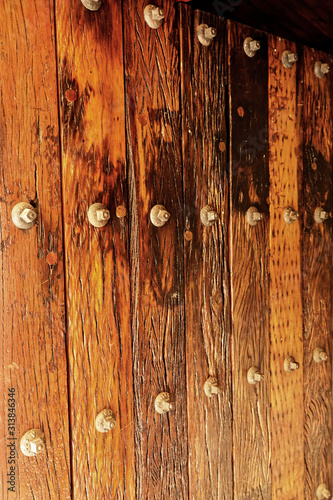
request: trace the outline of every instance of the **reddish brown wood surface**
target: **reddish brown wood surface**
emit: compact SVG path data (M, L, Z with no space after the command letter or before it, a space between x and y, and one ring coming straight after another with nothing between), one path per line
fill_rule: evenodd
M85 9L80 1L58 2L56 9L62 132L63 184L67 286L68 290L69 348L73 465L73 484L74 498L134 498L134 443L130 306L128 216L120 219L116 216L116 207L127 204L127 171L125 159L125 122L121 1L105 0L100 10L94 13ZM111 220L104 228L98 229L88 224L87 213L89 206L97 202L103 202L110 210ZM117 427L106 434L99 434L95 428L95 417L105 407L116 412Z
M228 257L229 189L227 170L227 157L224 66L224 29L220 19L182 5L179 10L179 21L181 45L181 76L182 80L181 101L183 121L182 138L184 170L185 240L186 353L187 371L189 469L189 499L229 499L233 498L231 412L230 314L230 291ZM209 47L202 46L196 35L198 26L203 23L217 28L218 34ZM205 227L200 220L200 210L210 204L218 213L220 219L211 227ZM203 391L203 385L209 376L216 377L222 388L221 394L209 399Z
M303 135L304 139L303 156L304 160L303 187L303 198L304 214L302 263L304 314L304 406L305 416L304 425L305 447L305 491L304 498L308 500L315 498L315 493L319 484L325 483L332 492L332 368L331 360L332 350L332 286L333 282L332 265L333 242L332 231L332 218L318 225L314 220L314 212L318 206L332 214L333 206L332 163L332 114L333 110L332 93L332 73L327 74L323 79L318 79L314 72L314 65L318 61L332 65L332 58L325 54L305 48L302 64L304 71L304 80ZM319 364L314 361L313 356L316 348L323 348L328 356L328 360Z
M272 500L304 499L304 481L303 388L303 328L302 319L300 220L289 224L284 221L283 215L285 207L291 207L295 210L301 209L299 194L300 185L299 180L302 169L301 138L299 122L302 106L301 98L297 99L296 69L300 66L295 63L291 69L285 69L280 61L285 50L296 52L295 44L269 36L268 56L269 60L269 131L270 153L270 315L271 341L271 429L272 451L271 467L272 471ZM284 359L292 355L299 364L299 369L288 374L284 369Z
M53 3L37 0L33 3L14 0L1 5L0 28L1 51L0 66L0 174L0 389L1 393L0 438L1 443L0 464L0 499L70 499L70 466L67 377L65 338L65 314L59 141ZM37 457L24 457L19 448L20 438L31 428L41 428L45 433L46 451ZM11 222L11 210L18 202L29 202L38 210L37 224L29 230L20 230ZM11 466L15 467L14 492L8 491L7 475ZM13 387L16 401L8 403L8 392ZM14 421L9 422L10 405L15 405ZM14 457L10 455L12 440ZM16 463L8 463L13 457Z
M131 273L133 310L134 400L136 426L135 435L137 499L188 499L185 347L184 322L184 242L180 110L179 41L176 11L170 1L165 4L165 20L158 30L151 29L144 21L143 10L147 2L140 0L130 0L124 4L124 22L127 136L130 187L131 229ZM175 402L175 410L161 416L154 409L154 398L162 391L168 391ZM162 227L155 227L150 221L150 209L157 204L163 204L171 215L170 220Z
M230 122L230 177L231 221L230 238L232 327L233 431L234 498L238 500L249 499L270 499L270 398L268 293L268 191L268 154L267 133L268 107L267 84L268 65L267 58L267 39L264 33L233 23L228 23L227 51L228 55ZM243 44L245 37L250 37L261 42L261 48L252 59L244 53ZM250 226L246 221L246 212L251 206L255 206L264 218L255 226ZM264 380L256 385L250 385L247 380L247 372L252 366L257 367L264 376Z

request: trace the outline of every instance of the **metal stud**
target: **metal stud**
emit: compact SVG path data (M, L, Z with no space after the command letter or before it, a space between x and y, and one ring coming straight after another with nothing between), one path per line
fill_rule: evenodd
M283 214L284 219L287 224L290 224L299 219L299 212L296 211L292 208L290 207L286 207Z
M243 47L245 52L248 57L254 57L256 53L261 47L260 41L254 40L250 37L248 37L244 40Z
M298 61L298 57L297 53L294 53L288 50L287 50L283 52L282 57L282 62L283 66L287 69L291 69L294 63Z
M314 218L315 222L319 224L323 222L329 218L329 213L322 209L323 208L318 207L317 209L316 207L314 214Z
M119 205L116 209L116 216L121 219L122 218L126 217L127 213L127 210L125 206L123 205Z
M99 228L105 226L108 222L110 218L110 213L106 206L100 203L95 203L89 207L88 214L88 219L91 224L95 227Z
M155 408L156 412L160 414L164 414L174 409L174 403L171 399L170 393L166 392L161 392L155 399Z
M324 349L317 347L314 351L313 358L316 363L320 363L328 360L328 356Z
M319 78L323 78L329 71L329 66L327 63L323 63L319 61L315 63L315 67L314 72L315 70L315 75Z
M247 374L247 378L248 382L252 385L254 385L264 380L264 375L260 372L259 368L253 366L248 370Z
M11 214L12 220L15 226L21 229L30 229L35 223L37 217L37 213L35 208L28 203L22 202L15 205L12 210Z
M285 359L284 364L284 369L287 373L291 373L291 372L296 370L299 369L299 363L296 362L294 358L295 357L289 356Z
M219 394L222 392L222 388L218 383L218 381L216 377L209 377L206 381L203 388L205 393L207 397L214 397L214 396Z
M109 409L103 409L97 416L95 420L95 426L98 432L103 433L105 433L115 428L116 424L116 417L113 411Z
M81 1L85 8L91 11L97 11L101 6L101 0L81 0Z
M323 483L319 485L316 491L316 497L320 500L330 499L331 498L331 494L326 484L324 483Z
M37 455L41 453L45 450L45 436L43 432L39 429L31 429L25 433L21 439L20 443L20 447L21 451L24 455L29 457Z
M163 20L165 17L165 13L164 9L158 7L158 6L151 4L150 4L145 7L144 12L144 18L149 27L153 29L158 29L162 24Z
M256 226L257 225L259 221L263 220L263 214L259 212L257 208L253 206L249 208L246 213L246 219L248 223L252 226Z
M156 205L151 209L150 214L150 219L153 225L157 227L161 227L165 225L168 221L170 217L170 213L167 211L163 205Z
M203 225L208 226L212 226L219 217L218 213L210 206L208 205L201 209L200 215L201 221Z
M206 24L202 24L197 27L197 36L201 44L205 46L209 46L210 45L217 34L217 29L212 27L210 27Z

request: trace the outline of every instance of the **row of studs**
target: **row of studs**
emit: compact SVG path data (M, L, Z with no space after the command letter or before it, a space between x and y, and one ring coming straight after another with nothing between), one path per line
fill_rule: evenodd
M151 4L144 7L144 19L151 29L158 29L162 24L163 20L165 17L165 11L157 6ZM210 27L206 24L202 24L197 27L197 37L201 44L205 46L209 46L217 34L216 28ZM248 57L254 57L256 53L261 47L260 41L247 37L244 41L243 45L244 51ZM294 63L298 61L298 54L287 50L282 53L282 64L287 69L291 69ZM314 68L314 72L318 78L323 78L329 71L329 65L320 61L316 61ZM82 4L89 10L96 11L101 7L101 0L81 0Z
M45 439L44 435L41 430L33 429L24 434L20 443L20 447L23 454L27 456L34 456L44 451L45 447L44 443ZM97 416L95 420L95 426L98 431L102 433L108 432L116 427L116 417L114 413L111 409L103 409ZM174 403L171 398L170 393L166 392L161 392L155 399L154 403L156 412L160 414L164 414L174 409ZM210 398L222 393L222 387L220 386L216 377L210 377L204 382L203 390L206 396ZM264 380L264 374L260 372L259 368L252 366L247 373L247 380L249 384L254 385ZM288 356L284 362L284 369L288 374L300 368L299 365L292 356ZM328 357L324 349L317 347L314 351L313 358L316 363L327 361Z
M37 216L37 212L35 208L28 203L22 202L15 205L12 211L11 217L15 226L21 229L30 229L35 223ZM96 203L89 207L88 214L88 220L93 226L98 228L106 225L111 217L110 212L104 204ZM150 212L150 219L153 225L157 227L161 227L166 224L170 217L170 214L163 205L155 205ZM214 224L217 219L219 219L219 215L211 206L207 205L201 211L200 216L202 224L206 226L210 226ZM253 206L246 211L246 220L249 225L253 226L257 225L259 221L263 220L263 214L259 212L257 208ZM299 213L290 207L284 209L283 217L286 223L290 224L299 218ZM329 218L332 215L318 206L314 213L314 219L316 223L320 224ZM126 216L128 210L123 206L118 206L116 212L117 217L122 218Z

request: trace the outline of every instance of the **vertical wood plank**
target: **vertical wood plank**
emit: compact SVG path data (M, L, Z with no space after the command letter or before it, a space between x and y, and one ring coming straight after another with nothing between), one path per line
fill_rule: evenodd
M176 13L171 1L158 5L165 9L165 20L158 30L151 29L144 20L143 11L147 2L143 0L130 0L124 3L126 103L131 212L132 216L131 234L133 326L134 384L135 434L137 497L153 499L188 499L186 391L184 319L184 278L183 253L184 249L180 107L179 40ZM162 391L169 392L175 403L175 410L163 415L156 413L154 406L155 397ZM162 227L155 227L150 221L150 209L157 204L164 205L171 215L169 221Z
M65 222L66 272L68 292L70 378L71 384L74 498L135 498L132 361L130 311L129 250L128 217L116 217L117 206L127 206L127 169L125 159L125 105L124 100L122 12L120 0L104 0L99 11L91 12L85 9L81 2L72 0L67 2L58 1L56 10L62 130L63 188ZM89 206L99 201L109 208L112 218L104 228L96 229L88 223L87 214ZM117 424L114 430L102 435L95 428L95 418L103 408L109 408L116 414Z
M272 499L304 499L304 483L303 386L303 335L300 230L300 222L286 223L283 216L285 207L291 207L297 211L301 205L299 201L299 177L301 173L301 141L298 118L301 114L297 107L301 108L301 100L297 100L297 88L296 71L299 65L295 63L291 69L285 69L281 61L282 55L285 50L296 52L296 45L269 35L269 91L270 193L270 290L271 364L272 467ZM289 356L294 357L299 366L298 370L288 373L284 370L284 360Z
M52 1L21 2L14 0L2 4L0 20L1 55L0 60L0 256L0 386L1 395L0 438L1 442L0 465L0 495L2 499L70 499L70 468L67 372L65 337L65 302L63 268L63 251L59 136L54 21L54 6ZM33 428L41 428L45 435L46 451L36 457L26 457L21 453L19 443L24 433ZM11 209L19 202L30 202L38 211L37 223L29 230L20 230L11 222ZM14 467L14 479L10 482L10 467ZM11 389L14 398L8 397Z
M305 499L314 499L319 484L325 483L332 492L332 347L331 333L333 329L332 320L332 286L333 282L332 267L332 218L319 224L314 221L315 210L319 207L332 215L333 207L332 170L332 74L328 73L324 78L320 79L314 73L315 63L319 61L332 65L332 57L305 47L303 60L304 74L304 87L303 128L304 132L303 169L303 192L304 214L302 267L303 277L304 321L304 403L305 419L304 424L305 446ZM328 357L327 362L317 363L314 359L314 351L318 348L324 349Z
M224 27L219 18L197 11L193 13L191 7L180 5L179 23L181 46L181 73L182 87L181 94L184 179L185 228L185 286L187 385L188 405L189 499L233 499L231 411L230 306L230 290L228 257L229 189L227 166L227 156L224 63ZM197 27L202 23L216 28L218 33L209 47L202 46L197 37ZM208 204L219 214L220 219L212 227L205 227L200 220L200 210ZM203 386L208 377L216 377L222 388L221 394L212 398L205 396Z
M259 31L233 23L228 22L228 53L230 124L230 181L231 217L230 240L232 324L233 427L234 498L238 500L251 499L270 499L271 491L270 466L270 397L268 260L268 196L269 192L268 173L268 146L267 142L268 112L268 97L267 88L268 76L267 43L266 35ZM260 41L261 47L252 59L244 53L243 43L247 37ZM246 220L246 212L253 205L264 217L256 226L250 226ZM255 385L250 385L247 380L247 372L252 366L257 367L264 376L264 380Z

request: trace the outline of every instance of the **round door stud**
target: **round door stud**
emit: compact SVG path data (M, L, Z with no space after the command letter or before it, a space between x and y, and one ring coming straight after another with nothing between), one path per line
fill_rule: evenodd
M201 221L204 226L212 226L216 221L219 217L218 213L210 206L208 205L201 209L200 216Z
M217 34L217 29L209 26L205 24L202 24L197 27L197 36L201 44L205 46L209 46L210 45Z
M222 388L218 383L218 381L216 377L209 377L206 381L203 388L205 393L207 397L214 397L214 396L219 394L222 392Z
M294 63L298 61L298 57L297 53L294 53L288 50L287 50L283 52L282 57L282 62L283 66L287 69L291 69Z
M34 456L41 453L45 450L45 436L43 432L39 429L33 429L26 432L21 439L20 443L20 447L21 451L24 455L29 457Z
M116 216L121 219L122 218L126 217L127 213L127 210L125 206L123 205L119 205L116 209Z
M295 211L293 208L289 207L288 207L284 209L283 217L284 219L287 224L290 224L299 219L299 212Z
M314 218L315 222L319 224L323 222L329 218L329 213L321 208L319 206L317 209L316 207L314 214Z
M259 212L257 208L253 206L249 208L246 213L246 219L249 225L250 224L251 226L255 226L257 225L259 221L263 220L263 214Z
M316 363L319 363L327 361L328 357L328 356L324 349L317 347L314 351L313 358Z
M260 41L254 40L250 37L247 37L244 41L243 45L244 51L248 57L254 57L256 53L261 47Z
M155 5L150 4L145 7L144 12L144 18L149 27L153 29L158 29L162 24L163 20L165 17L165 13L164 9L160 8L159 7Z
M289 356L285 359L284 364L284 369L287 373L291 373L291 372L299 369L299 363L296 362L294 358L295 357Z
M164 414L174 409L174 403L171 399L170 393L166 392L161 392L155 399L155 408L156 412L160 414Z
M247 379L249 383L249 384L254 385L264 380L264 376L257 367L254 366L250 368L247 373Z
M170 213L168 212L167 211L163 205L155 205L151 210L150 215L150 219L153 225L157 227L161 227L165 225L168 221L170 217Z
M81 0L81 1L85 8L91 11L97 11L101 6L101 0Z
M94 203L96 204L91 205L88 211L88 219L91 224L95 227L99 228L105 226L108 222L110 218L110 213L108 209L103 204L99 203Z
M109 409L103 409L97 416L95 420L95 426L98 432L103 433L104 433L108 432L116 427L116 417L113 411Z
M22 201L21 203L16 204L12 210L11 215L14 225L20 229L30 229L35 223L37 217L37 213L35 208L31 205Z
M326 484L324 483L323 483L319 485L316 491L316 497L320 500L324 500L329 499L331 498L331 494Z
M329 71L329 66L327 63L323 63L319 61L315 63L315 69L314 67L315 75L319 78L323 78Z

